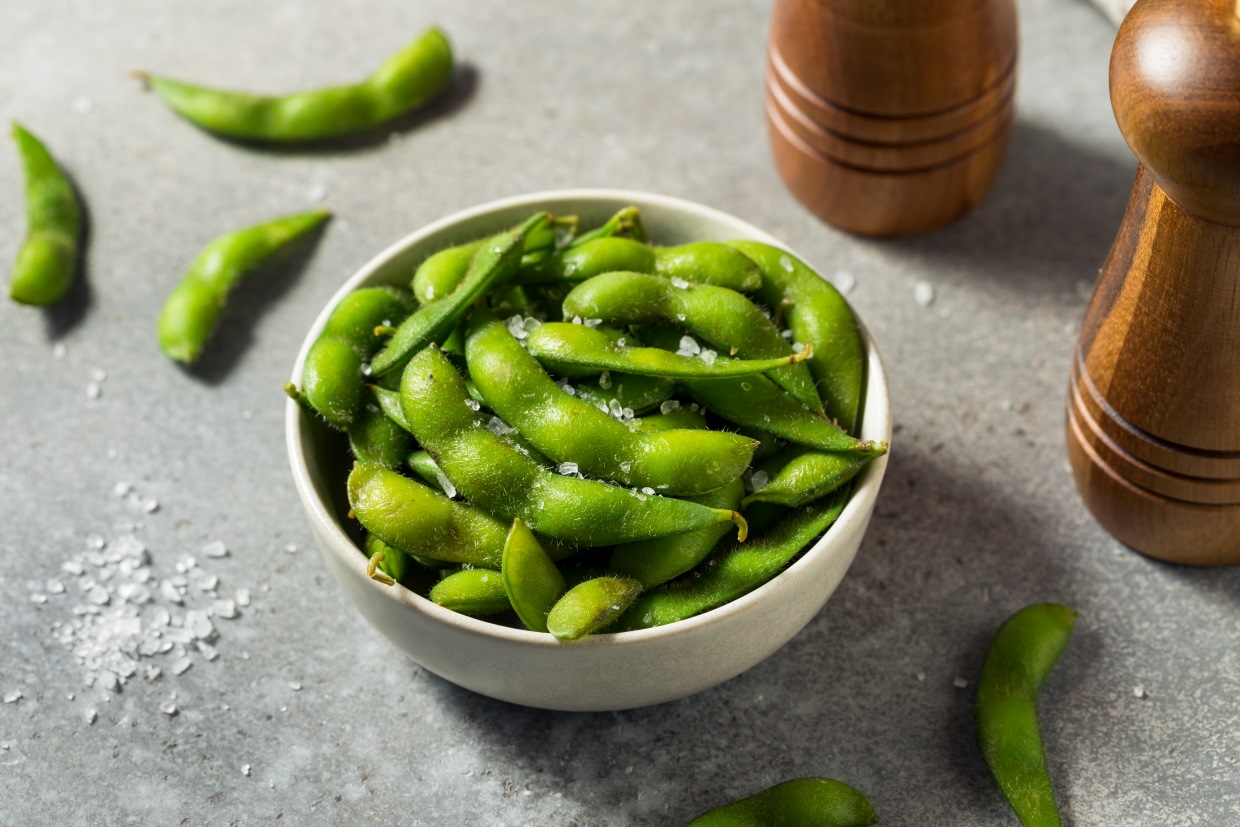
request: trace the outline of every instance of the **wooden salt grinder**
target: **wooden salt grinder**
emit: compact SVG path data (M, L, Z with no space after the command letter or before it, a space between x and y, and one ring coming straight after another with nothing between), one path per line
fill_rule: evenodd
M779 0L772 13L768 49L766 95L768 131L777 167L788 189L819 218L849 231L878 237L929 231L959 218L982 200L999 171L1011 131L1017 50L1016 0Z
M1121 131L1140 162L1129 205L1088 307L1072 367L1067 412L1067 450L1078 489L1094 517L1120 541L1151 557L1195 566L1240 563L1240 4L1235 0L1139 0L1118 32L1109 69L1112 103Z

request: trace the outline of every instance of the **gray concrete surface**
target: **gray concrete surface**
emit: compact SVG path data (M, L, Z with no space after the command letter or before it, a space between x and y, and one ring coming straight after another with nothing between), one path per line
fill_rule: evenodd
M0 1L0 118L18 118L44 137L74 175L91 209L86 280L63 307L45 313L0 302L0 697L0 825L187 824L668 825L791 776L832 775L868 793L886 825L994 825L1014 823L975 749L971 720L972 687L991 631L1008 613L1029 602L1058 599L1082 610L1078 632L1042 699L1047 751L1067 822L1076 825L1227 825L1239 823L1240 570L1194 571L1158 564L1119 547L1084 512L1067 473L1062 436L1063 398L1077 323L1126 201L1135 164L1112 122L1105 78L1113 27L1090 6L1070 0L1023 1L1019 118L1004 172L984 206L954 227L919 238L881 243L847 236L818 223L785 193L769 160L760 107L767 2L414 3ZM855 276L852 299L886 355L899 422L890 471L872 528L852 570L823 612L777 655L723 686L684 701L614 714L560 714L514 707L460 690L420 670L373 633L324 573L294 495L284 459L281 388L307 325L342 280L384 246L431 219L492 198L540 189L599 185L667 192L727 210L777 234L826 271ZM358 76L433 20L449 30L469 70L452 98L391 136L325 152L269 153L222 143L177 120L125 73L143 67L223 85L280 91ZM173 652L147 659L119 693L83 683L90 669L59 639L86 598L61 563L83 558L94 534L115 551L126 534L146 544L154 580L171 579L193 554L185 610L206 605L203 575L218 577L217 599L253 594L236 619L217 619L216 660L189 646L190 669L173 675ZM189 373L168 363L154 345L153 324L166 292L202 244L221 232L305 206L321 195L338 216L298 269L244 287L201 369ZM0 155L0 261L11 262L23 230L18 163L8 147ZM913 300L917 282L933 285L933 304ZM209 559L201 548L223 540L230 555Z

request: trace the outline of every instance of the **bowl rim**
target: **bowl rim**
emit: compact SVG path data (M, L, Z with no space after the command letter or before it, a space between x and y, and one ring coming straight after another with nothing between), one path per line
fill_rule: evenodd
M332 507L317 495L305 458L306 447L301 438L303 407L291 398L285 404L285 441L295 487L318 539L351 570L367 580L381 599L395 600L432 620L446 625L461 633L522 646L589 648L628 647L705 631L745 612L813 565L814 559L830 553L833 536L843 535L848 524L868 522L890 454L877 458L856 478L854 491L836 522L789 566L763 585L721 606L683 620L646 629L591 635L567 643L547 634L505 626L446 609L409 590L384 585L366 576L367 558L334 516ZM311 325L297 355L290 381L300 388L305 357L337 304L412 246L461 223L515 208L544 209L549 202L592 201L618 208L628 203L686 213L733 229L751 239L775 246L806 262L805 258L769 233L729 213L682 198L634 190L602 188L579 188L533 192L494 200L457 211L418 228L382 250L351 275L331 297ZM863 396L862 423L878 418L882 436L890 444L893 429L888 382L884 363L868 330L854 311L867 357L866 387Z

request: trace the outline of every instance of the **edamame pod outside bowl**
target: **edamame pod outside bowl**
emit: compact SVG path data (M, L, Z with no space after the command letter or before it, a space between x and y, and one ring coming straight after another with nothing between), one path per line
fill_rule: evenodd
M369 577L356 523L349 519L345 481L352 463L343 437L290 399L286 409L286 440L294 482L327 568L365 619L419 665L452 683L487 696L527 706L568 711L619 710L681 699L719 684L758 664L785 644L821 610L852 564L870 520L887 464L887 455L879 456L860 473L838 520L780 574L756 589L717 608L667 625L616 633L600 633L564 643L547 634L514 628L450 611L401 586L388 586ZM537 211L578 216L583 230L600 225L624 206L636 205L653 244L673 245L697 241L753 240L785 248L777 239L738 218L689 201L649 193L594 189L542 192L495 201L451 215L419 229L380 253L344 283L312 325L299 354L290 380L300 387L305 358L335 306L348 294L364 286L407 285L417 265L435 251L512 228ZM859 436L866 441L889 441L893 426L884 365L864 325L858 321L868 363Z

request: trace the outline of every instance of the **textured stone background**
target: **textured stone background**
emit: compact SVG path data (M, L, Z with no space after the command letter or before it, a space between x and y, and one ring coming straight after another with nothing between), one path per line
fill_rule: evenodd
M844 235L820 224L784 192L767 154L760 91L768 2L414 3L0 1L0 117L23 119L71 169L91 208L86 282L64 307L45 313L0 302L0 694L19 699L0 705L0 825L193 824L659 825L684 823L701 810L796 775L836 776L869 793L886 825L991 826L1012 821L973 744L972 687L991 631L1026 602L1060 600L1082 609L1077 635L1042 698L1047 749L1064 811L1074 825L1227 825L1239 822L1240 570L1195 571L1160 565L1120 548L1083 511L1066 469L1062 432L1064 390L1076 326L1125 204L1135 166L1111 119L1105 76L1113 27L1089 5L1070 0L1024 0L1018 119L1005 170L985 205L949 230L882 244ZM870 533L849 575L822 613L777 655L723 686L678 703L611 714L562 714L519 708L456 689L401 657L348 606L315 553L285 466L280 389L307 326L341 281L383 247L431 219L489 199L543 188L620 186L684 196L736 214L778 235L832 276L846 270L857 279L851 297L886 356L898 422L890 471ZM132 521L160 572L193 553L227 593L247 587L254 599L237 620L219 620L218 659L113 693L83 685L83 668L52 634L80 594L30 601L95 534L114 539ZM434 20L449 30L468 69L453 96L390 137L322 153L269 153L221 143L176 119L126 74L141 67L222 85L277 92L357 77ZM190 373L169 365L154 345L153 324L165 294L201 245L221 232L306 206L320 196L338 215L299 269L243 288L202 368ZM18 163L7 146L0 154L0 261L11 261L23 231ZM160 505L152 514L112 493L121 480ZM202 560L201 545L218 538L231 556ZM913 299L919 281L935 289L928 308ZM94 369L106 371L98 399L87 398Z

